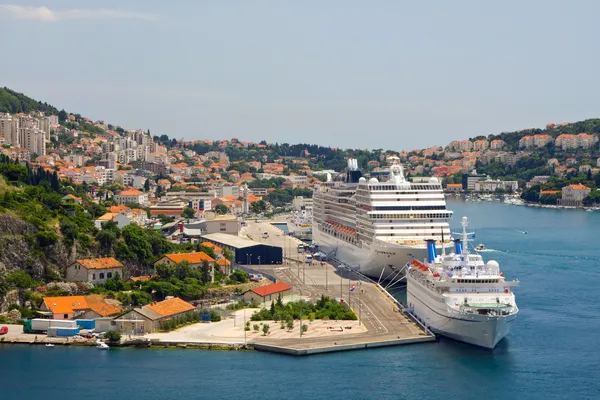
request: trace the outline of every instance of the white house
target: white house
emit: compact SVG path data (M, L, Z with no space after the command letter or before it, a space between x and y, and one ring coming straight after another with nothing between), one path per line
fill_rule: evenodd
M126 189L114 196L114 201L119 204L136 203L134 204L145 205L147 202L147 195L139 190L133 189Z

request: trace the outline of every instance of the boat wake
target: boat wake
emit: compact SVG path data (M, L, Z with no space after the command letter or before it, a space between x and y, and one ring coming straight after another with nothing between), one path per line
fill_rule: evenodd
M479 250L476 250L476 252L501 252L501 250L491 249L483 249Z

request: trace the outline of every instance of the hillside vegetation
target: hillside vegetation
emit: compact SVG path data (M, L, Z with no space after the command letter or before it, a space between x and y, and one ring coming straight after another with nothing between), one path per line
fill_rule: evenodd
M10 89L4 87L0 89L0 112L7 112L12 114L21 113L28 113L37 111L42 112L48 115L58 115L59 111L54 107L44 102L41 102L28 97L21 93L16 92Z

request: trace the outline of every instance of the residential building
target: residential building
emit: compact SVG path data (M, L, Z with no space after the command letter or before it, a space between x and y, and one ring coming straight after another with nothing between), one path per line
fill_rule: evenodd
M451 193L457 193L462 192L463 188L463 185L461 184L452 184L450 183L446 185L446 192Z
M548 182L550 178L550 176L536 176L531 179L531 180L527 182L526 187L529 188L530 188L536 184L540 183L540 184Z
M123 264L112 257L107 258L85 259L75 260L77 261L67 267L67 281L71 281L90 282L96 284L103 283L108 279L115 277L117 273L123 276L122 274Z
M123 334L142 335L151 333L157 330L161 329L161 323L175 318L179 318L191 313L196 312L196 307L177 297L176 297L134 309L114 319L111 324L115 330Z
M483 175L474 173L474 174L469 175L465 174L462 176L462 182L463 190L474 190L475 188L475 182L487 179L488 177L487 175Z
M486 140L475 140L473 143L472 150L475 151L482 151L487 150L489 146L489 142Z
M144 205L147 203L147 194L135 189L127 189L122 191L114 196L114 201L119 204L126 204L131 203L135 204Z
M311 198L300 196L295 196L292 202L292 206L295 211L303 210L308 208L312 208L313 206L313 199Z
M223 274L228 275L231 273L231 262L227 259L225 257L221 257L216 262L219 272Z
M92 319L100 317L107 317L114 316L122 312L122 308L118 305L116 300L111 301L106 299L100 295L90 295L86 296L72 296L44 297L40 310L43 313L49 313L50 319Z
M225 215L221 216L216 216L212 219L207 219L206 224L206 234L217 233L223 233L237 236L239 232L239 223L236 217L231 215Z
M582 206L583 199L591 192L591 188L581 184L572 184L567 186L562 189L562 197L559 201L560 205L565 206L579 207Z
M239 187L234 185L229 185L225 186L219 186L215 188L216 192L216 197L237 197L241 195L239 191Z
M495 192L501 190L512 193L518 189L518 181L505 181L497 180L487 179L474 182L474 192L484 192L488 193Z
M198 269L202 267L205 261L208 263L210 269L211 281L212 283L214 280L214 272L215 264L216 260L211 257L203 252L194 252L190 253L185 253L167 254L155 262L154 266L165 263L171 265L179 263L184 261L189 263L190 267Z
M503 140L497 139L490 141L490 149L493 150L500 150L504 148L506 144Z
M283 298L292 294L292 287L284 282L275 283L248 290L242 294L244 301L250 302L255 301L265 303L273 301L280 297Z

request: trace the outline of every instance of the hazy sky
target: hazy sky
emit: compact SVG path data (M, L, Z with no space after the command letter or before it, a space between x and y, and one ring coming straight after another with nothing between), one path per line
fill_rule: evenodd
M96 0L47 1L12 0L13 4L0 4L0 84L73 112L130 128L150 129L152 133L187 139L238 137L242 140L315 143L341 147L413 149L480 135L600 116L600 82L599 76L600 1L526 1L425 1L376 1L330 0L320 1Z

